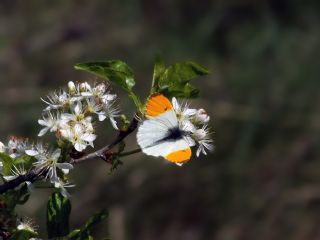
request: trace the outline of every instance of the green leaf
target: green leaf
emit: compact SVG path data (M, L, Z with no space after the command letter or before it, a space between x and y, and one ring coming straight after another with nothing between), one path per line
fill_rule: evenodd
M84 231L91 231L94 226L99 223L103 220L107 218L108 217L108 213L104 210L101 211L93 215L86 223L83 229L81 230Z
M30 194L28 188L27 183L24 183L22 187L17 191L18 196L17 197L17 204L23 205L23 204L27 202L30 196Z
M188 83L184 84L186 85L178 85L170 87L163 87L159 92L163 93L166 96L170 97L185 98L195 98L199 96L199 90Z
M81 231L80 229L76 229L72 231L68 234L68 236L63 239L74 240L75 240L80 236L81 232Z
M102 210L102 211L92 216L85 224L81 229L77 229L72 231L65 239L72 240L93 239L92 235L91 237L92 228L102 221L102 220L106 219L108 215L106 211L104 210Z
M53 238L60 237L67 235L69 232L69 218L71 210L71 204L68 198L66 198L60 193L56 192L54 193L53 193L48 202L47 207L47 227L48 237L49 239Z
M159 56L157 56L155 60L155 62L153 74L152 86L151 93L154 93L159 91L158 85L159 87L159 81L165 70L165 65L161 57Z
M129 93L129 96L133 101L137 108L141 111L142 105L138 97L133 93L132 89L135 83L133 72L131 68L127 64L122 61L118 60L112 60L108 61L90 62L77 64L73 67L78 70L82 70L96 75L104 79L112 82L123 88L127 92Z
M119 60L112 60L108 61L94 62L81 63L74 65L75 69L80 70L86 71L94 74L118 85L128 92L131 92L133 87L135 84L133 73L133 72L129 66L125 63Z
M27 230L19 230L15 232L14 233L11 237L10 240L28 240L33 237L35 237L38 235L35 232Z
M4 199L6 206L6 208L10 210L11 211L13 211L17 204L23 205L21 204L23 204L28 200L30 195L28 189L27 185L25 182L20 188L12 189L8 190L4 195Z
M35 159L34 157L26 155L24 155L22 156L17 158L13 161L15 166L20 165L22 165L25 169L29 169L31 168L33 163Z
M207 75L209 72L207 69L196 63L189 61L184 62L179 62L171 65L163 71L158 71L160 75L156 87L157 91L164 94L168 97L173 97L173 96L181 98L193 98L199 96L199 90L192 86L189 82L193 79L199 76Z
M9 155L4 153L0 153L0 158L3 164L3 175L6 176L11 174L11 168L13 164L13 160L14 161Z

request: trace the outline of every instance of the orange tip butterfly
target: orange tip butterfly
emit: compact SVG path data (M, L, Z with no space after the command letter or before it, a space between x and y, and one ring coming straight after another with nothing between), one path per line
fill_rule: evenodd
M154 94L150 96L146 105L146 114L147 119L139 126L137 134L137 141L140 147L145 154L157 157L160 156L171 162L181 165L190 160L192 153L190 145L185 137L188 133L181 128L175 111L171 102L164 96L160 94Z

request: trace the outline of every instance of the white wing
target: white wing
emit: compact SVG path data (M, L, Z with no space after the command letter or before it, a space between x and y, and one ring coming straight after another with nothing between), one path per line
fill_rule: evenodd
M161 142L152 146L147 147L143 149L143 152L148 155L151 155L157 157L161 156L165 158L170 154L181 150L187 149L190 147L184 139L179 139L177 140L176 140Z
M178 121L176 115L174 111L169 111L155 118L150 119L146 120L139 126L137 134L137 141L143 152L148 155L157 156L161 156L163 155L158 153L153 150L156 145L160 145L157 143L169 135L169 130L173 128L178 127ZM172 141L167 144L172 145Z

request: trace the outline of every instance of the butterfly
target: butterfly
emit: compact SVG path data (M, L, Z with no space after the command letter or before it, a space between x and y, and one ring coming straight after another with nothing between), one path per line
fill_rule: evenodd
M188 142L188 140L190 133L181 126L181 121L179 121L176 113L172 104L168 98L161 94L154 94L149 97L146 106L146 110L145 114L147 119L139 126L137 134L137 141L140 147L145 154L157 157L162 157L171 162L181 165L190 160L192 153L190 146L193 145Z

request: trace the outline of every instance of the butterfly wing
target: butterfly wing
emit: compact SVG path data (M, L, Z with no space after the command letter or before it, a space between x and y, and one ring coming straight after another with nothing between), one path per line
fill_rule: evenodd
M164 96L160 94L157 93L150 96L146 105L146 117L149 118L157 117L169 111L171 111L173 110L173 106L169 100L169 99Z

